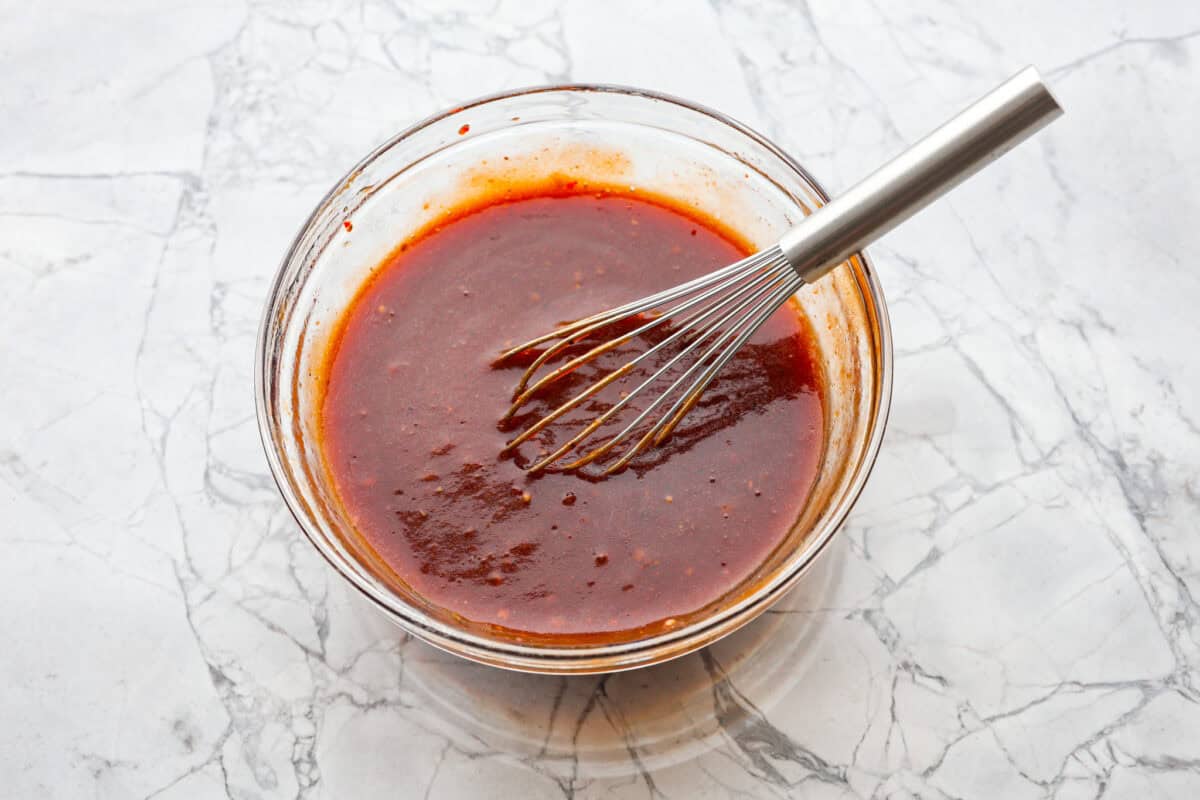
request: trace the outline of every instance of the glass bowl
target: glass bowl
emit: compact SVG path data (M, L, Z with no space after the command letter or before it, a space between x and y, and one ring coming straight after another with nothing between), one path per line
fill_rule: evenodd
M718 112L654 92L620 87L573 85L536 88L483 98L421 122L382 145L353 168L321 201L292 243L270 289L257 344L255 386L259 426L270 468L286 503L310 541L335 569L396 623L429 643L478 662L524 671L567 674L625 670L677 657L715 641L755 618L792 587L841 526L864 485L880 445L889 405L892 377L891 336L882 292L867 258L860 253L796 296L816 332L825 374L826 441L812 493L784 539L751 576L718 600L684 617L668 632L636 639L589 645L531 644L461 619L417 596L366 548L338 503L321 455L317 419L322 363L334 324L365 279L397 243L449 210L494 193L497 184L569 176L594 184L626 186L671 197L725 224L762 248L828 198L803 168L765 138Z

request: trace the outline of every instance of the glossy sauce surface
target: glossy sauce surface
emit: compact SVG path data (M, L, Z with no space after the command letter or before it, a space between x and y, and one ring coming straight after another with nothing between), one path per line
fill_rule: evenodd
M822 444L820 375L807 321L791 304L780 309L728 366L670 440L609 478L557 473L528 477L520 466L604 407L599 400L511 458L498 457L511 432L497 428L522 368L494 369L490 361L506 346L549 330L558 324L670 286L741 258L745 253L724 235L680 211L632 195L567 193L499 202L447 220L389 256L346 311L328 356L320 420L324 455L341 501L361 536L392 570L422 597L471 621L544 637L612 639L621 632L653 633L717 599L746 579L784 537L810 490ZM630 356L629 351L562 381L516 420L526 424Z

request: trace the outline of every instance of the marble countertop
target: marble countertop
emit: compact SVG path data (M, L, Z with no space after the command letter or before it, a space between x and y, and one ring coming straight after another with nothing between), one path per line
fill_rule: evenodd
M1200 5L1116 0L1012 3L734 0L658 2L194 2L55 2L0 5L0 561L0 675L0 771L9 797L190 798L1192 798L1200 796L1200 357L1200 138ZM1041 66L1069 112L1059 123L873 249L890 303L898 355L891 427L867 491L819 568L771 614L707 651L652 669L592 679L520 676L465 663L406 637L368 609L315 554L284 508L261 455L252 402L253 342L265 291L286 244L321 194L363 153L410 122L472 96L518 86L571 80L639 84L719 107L771 135L835 192L1027 62Z

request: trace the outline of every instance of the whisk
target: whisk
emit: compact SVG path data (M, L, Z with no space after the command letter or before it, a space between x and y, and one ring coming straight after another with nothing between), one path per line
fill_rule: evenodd
M603 376L508 440L503 452L510 453L557 420L641 366L655 364L653 373L556 448L526 467L531 474L552 468L569 472L599 460L640 434L603 472L608 474L622 469L641 452L666 440L725 366L767 319L803 286L813 282L1063 113L1033 67L1026 68L837 198L817 210L783 235L777 244L730 265L680 285L570 323L501 353L493 364L500 367L536 354L515 387L511 406L501 423L507 422L551 384L635 338L655 332L667 334L643 352ZM617 433L566 465L555 466L655 384L674 373L680 373ZM609 330L620 331L614 337L556 365L551 364L571 348ZM670 355L662 365L649 360ZM657 411L659 415L647 428L646 424Z

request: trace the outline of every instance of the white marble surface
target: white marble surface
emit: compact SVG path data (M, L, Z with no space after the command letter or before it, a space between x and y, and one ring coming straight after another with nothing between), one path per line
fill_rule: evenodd
M51 798L543 798L1192 798L1200 796L1200 357L1200 138L1200 5L1181 2L863 2L859 0L668 2L182 2L0 2L0 613L0 768L5 796ZM516 676L461 662L405 638L367 610L311 550L282 506L261 454L250 395L253 339L265 288L287 242L321 193L362 153L402 126L462 99L518 85L570 80L636 83L705 101L765 130L836 191L981 91L1030 61L1045 68L1069 113L1061 122L873 250L890 298L898 355L892 424L869 488L821 569L775 613L705 654L630 675L565 680Z

